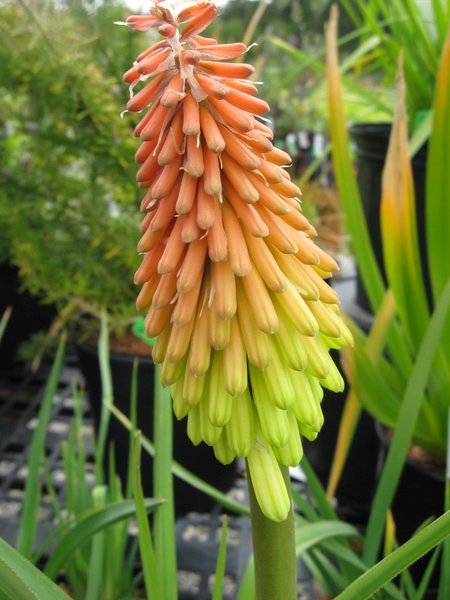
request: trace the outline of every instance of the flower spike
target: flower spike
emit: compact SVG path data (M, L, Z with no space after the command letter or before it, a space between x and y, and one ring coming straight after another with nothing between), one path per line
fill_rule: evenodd
M201 34L219 13L213 1L179 2L165 0L151 4L150 15L128 17L127 26L143 32L155 28L163 39L141 53L123 78L131 86L127 111L144 113L134 133L142 141L135 158L139 166L137 182L147 191L141 205L144 215L138 249L145 254L134 281L142 286L136 306L147 311L145 324L148 335L159 335L153 350L154 361L162 364L162 384L171 386L175 415L180 419L187 416L187 432L194 444L208 443L219 460L228 465L236 455L247 458L258 502L266 516L277 521L286 519L290 503L279 465L296 465L303 455L300 434L314 440L324 421L320 407L323 386L339 391L343 382L329 355L329 350L351 343L351 336L340 315L337 295L325 281L337 267L335 261L313 243L315 231L301 211L299 200L301 193L284 168L292 162L288 154L272 145L273 133L263 117L270 107L256 96L258 87L245 80L255 71L250 64L231 62L248 50L242 43L221 44Z

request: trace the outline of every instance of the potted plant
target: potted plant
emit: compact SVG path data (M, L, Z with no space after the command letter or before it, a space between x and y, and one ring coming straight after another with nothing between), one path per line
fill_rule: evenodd
M430 275L432 294L431 305L422 275L413 178L408 145L405 84L401 61L397 80L398 106L390 138L389 149L383 175L381 206L381 229L383 254L389 290L387 294L373 251L364 220L360 197L352 168L339 81L336 45L331 32L329 40L328 82L335 169L345 213L355 252L371 303L377 313L373 333L368 337L355 327L355 348L352 354L350 374L355 395L365 409L384 425L395 432L398 417L404 409L403 400L407 393L412 400L408 426L402 429L404 441L411 441L415 457L432 457L441 469L441 482L437 492L432 480L416 485L415 491L410 491L407 500L408 508L399 508L401 487L406 483L408 467L404 466L404 473L392 508L400 542L422 524L425 517L441 511L445 504L444 470L448 443L447 421L450 404L449 387L449 370L450 356L447 342L449 320L443 319L440 329L435 331L436 355L429 356L431 373L414 394L412 372L414 364L418 361L429 326L430 320L447 293L450 273L448 261L442 259L446 252L447 237L443 230L448 226L448 162L443 151L450 142L449 83L450 37L443 47L434 88L433 115L426 170L425 199L427 266ZM431 510L428 505L422 512L418 509L427 492L433 490L435 504ZM402 523L402 515L411 518L408 524ZM368 522L373 534L374 525Z
M353 63L353 74L350 78L352 84L364 92L360 102L367 103L367 90L370 86L374 100L372 114L364 119L352 118L350 131L355 148L357 162L358 182L372 245L377 261L385 275L379 216L381 192L381 177L386 156L395 107L393 102L387 103L385 114L376 116L378 99L387 87L393 90L398 53L403 48L404 58L405 97L410 138L409 144L412 161L419 240L420 258L428 299L432 297L426 258L425 236L425 176L427 156L427 141L430 135L432 122L432 107L439 61L450 24L450 15L446 1L426 2L403 0L393 3L382 1L354 3L344 0L342 4L347 14L352 20L359 34L358 40L361 50ZM365 311L372 312L374 308L367 296L362 279L358 276L357 287L357 302Z

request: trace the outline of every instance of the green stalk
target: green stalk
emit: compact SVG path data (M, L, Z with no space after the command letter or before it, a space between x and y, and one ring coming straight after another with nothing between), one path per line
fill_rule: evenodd
M99 430L96 443L95 478L96 485L100 485L104 482L103 465L111 412L108 406L113 403L113 391L111 369L109 358L109 342L108 319L107 313L104 311L101 316L101 323L99 340L98 344L100 375L101 373L102 395L102 403Z
M247 467L253 542L256 600L273 600L277 599L290 600L297 600L297 584L294 523L292 505L286 521L276 522L268 519L262 512L257 501L251 480L250 471ZM287 488L290 494L290 482L288 467L281 467Z
M172 468L172 406L169 388L163 388L160 382L160 367L155 365L154 384L154 442L156 451L154 458L154 497L166 499L166 504L159 507L155 514L154 524L155 553L163 587L163 596L165 600L177 600L177 570L175 536L175 525Z

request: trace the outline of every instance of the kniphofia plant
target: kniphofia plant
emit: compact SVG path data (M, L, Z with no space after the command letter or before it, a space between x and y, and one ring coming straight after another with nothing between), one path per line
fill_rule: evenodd
M213 447L217 459L227 465L237 456L246 457L257 500L265 516L278 522L286 519L291 503L279 466L298 465L302 456L301 435L314 440L324 421L320 407L323 386L335 391L342 390L342 379L328 351L351 343L351 336L340 316L337 295L325 281L338 268L336 262L313 242L315 230L301 212L299 188L293 183L284 167L290 164L290 157L272 144L272 130L261 116L270 111L267 103L257 97L257 87L246 79L254 72L251 64L230 62L248 51L242 43L221 44L200 34L215 18L219 9L211 2L179 3L160 2L152 5L149 15L128 17L127 26L142 31L156 28L163 39L141 53L124 78L131 88L127 111L145 112L134 133L142 142L136 154L138 184L144 189L142 235L137 249L145 255L134 279L142 287L137 300L138 309L147 309L145 325L148 336L158 336L152 352L154 361L161 364L162 385L171 386L175 415L180 419L187 416L187 432L194 445L203 441Z

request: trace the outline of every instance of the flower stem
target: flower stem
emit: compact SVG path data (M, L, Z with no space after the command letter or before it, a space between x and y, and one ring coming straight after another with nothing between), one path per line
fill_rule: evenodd
M262 513L255 495L249 469L247 468L252 528L255 580L256 600L297 600L297 584L294 527L293 511L291 506L287 519L281 522L276 522L269 519ZM280 467L287 487L290 493L290 480L288 467Z

